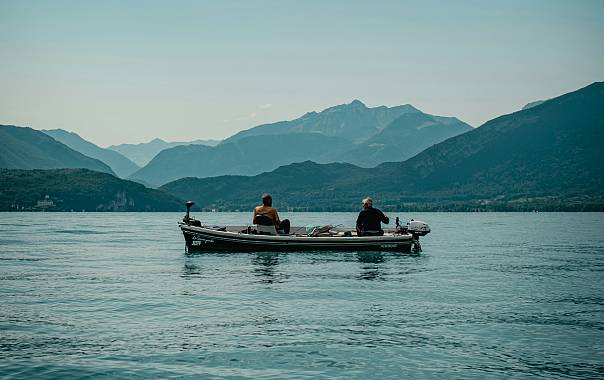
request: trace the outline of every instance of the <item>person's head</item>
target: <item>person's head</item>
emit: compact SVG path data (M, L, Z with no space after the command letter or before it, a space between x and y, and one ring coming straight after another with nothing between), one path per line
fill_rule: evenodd
M372 198L368 197L367 197L362 200L363 208L366 209L372 207Z
M272 206L272 198L270 194L266 193L262 195L262 202L264 206Z

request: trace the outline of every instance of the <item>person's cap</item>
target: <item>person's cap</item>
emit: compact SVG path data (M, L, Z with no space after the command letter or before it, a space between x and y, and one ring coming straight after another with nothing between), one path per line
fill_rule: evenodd
M365 204L372 203L372 198L368 197L367 197L362 200L362 204Z

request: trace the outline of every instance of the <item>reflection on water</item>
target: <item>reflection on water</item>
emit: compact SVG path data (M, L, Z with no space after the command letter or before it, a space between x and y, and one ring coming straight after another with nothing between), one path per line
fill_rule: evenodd
M384 262L385 258L384 259L384 254L381 252L358 252L357 255L358 261L362 263L371 263L376 264Z
M358 252L357 255L358 260L361 264L361 272L358 279L365 280L375 280L379 278L382 272L379 265L385 261L384 254L380 252Z
M259 277L261 282L269 284L282 282L282 276L276 273L276 268L280 261L280 255L285 257L286 253L264 252L253 254L252 258L253 270L255 275Z
M200 265L187 261L184 266L182 276L184 278L194 277L201 276L202 274L202 269Z

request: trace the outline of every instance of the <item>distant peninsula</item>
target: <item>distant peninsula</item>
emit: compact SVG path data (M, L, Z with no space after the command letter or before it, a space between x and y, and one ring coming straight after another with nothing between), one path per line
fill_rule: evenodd
M138 183L120 179L110 174L84 169L21 170L15 169L0 169L0 211L156 211L175 211L183 209L183 203L180 199L161 190L150 189Z

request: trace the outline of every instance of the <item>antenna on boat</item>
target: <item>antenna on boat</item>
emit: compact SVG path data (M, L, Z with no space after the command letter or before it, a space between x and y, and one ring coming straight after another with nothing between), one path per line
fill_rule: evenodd
M193 201L188 201L185 203L186 209L186 214L184 219L185 223L187 223L188 224L190 220L190 211L191 207L195 204Z

